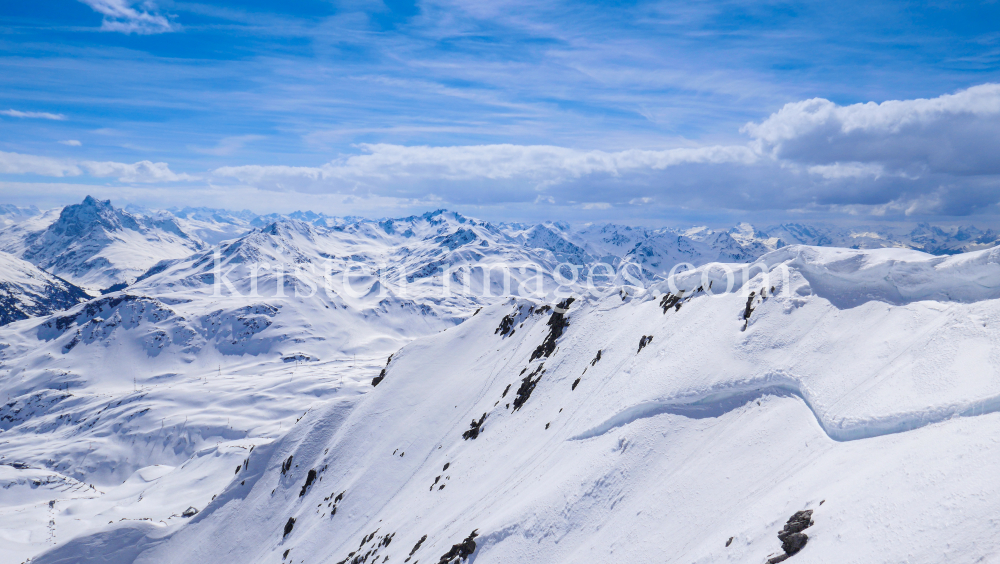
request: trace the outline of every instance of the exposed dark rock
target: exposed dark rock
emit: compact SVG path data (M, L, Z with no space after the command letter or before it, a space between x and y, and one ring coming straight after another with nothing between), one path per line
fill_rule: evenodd
M465 540L458 544L453 545L449 551L440 557L438 564L450 564L455 558L465 560L476 551L477 546L474 540L478 535L477 530L474 530Z
M679 311L681 307L683 298L684 290L680 290L677 296L668 292L661 300L659 304L662 309L664 314L671 308L675 308L675 311Z
M778 537L782 544L783 554L774 557L768 560L768 564L776 564L785 561L791 556L797 553L805 546L808 541L808 536L801 532L813 524L811 517L813 510L804 510L797 512L790 517L782 530L778 533Z
M299 495L300 497L304 496L308 489L313 483L316 477L317 477L317 473L315 469L310 469L307 475L306 480L301 490Z
M516 313L512 313L504 316L501 320L500 324L496 330L495 329L495 334L500 334L503 336L507 336L512 330L516 320Z
M192 517L198 513L199 511L198 509L192 506L182 512L181 516L187 518Z
M569 324L568 318L565 314L570 306L575 300L573 297L569 297L557 304L547 323L550 328L549 332L543 341L532 353L530 357L529 362L542 357L548 358L555 349L556 341L563 333L565 329Z
M800 551L806 544L808 540L808 536L803 533L791 533L784 538L782 542L782 546L785 551L790 556Z
M637 354L647 345L652 342L653 338L652 335L647 336L643 335L640 340L638 349Z
M571 389L571 390L575 390L581 380L581 378L577 378L573 383Z
M469 430L465 431L462 436L466 440L473 439L473 440L477 438L482 430L482 425L488 415L484 412L478 422L474 419L473 419Z
M443 470L441 471L445 471L450 467L450 463L446 463L443 467Z
M286 474L291 467L292 463L293 457L291 454L282 464L281 468L281 472L282 474Z
M286 549L283 554L282 558L283 560L286 559L290 551L290 549Z
M517 411L528 399L544 373L543 364L540 364L537 368L523 379L516 393L516 396L513 402L513 410Z
M729 547L734 539L734 537L730 537L725 544L726 547Z
M595 357L591 362L590 365L592 366L596 365L596 363L600 361L602 356L602 351L600 350L599 349Z
M745 322L743 328L744 331L748 326L748 322L751 315L755 308L752 307L752 304L756 296L756 292L751 291L748 297L742 317Z
M812 525L813 521L811 520L812 510L803 510L795 513L787 522L782 531L778 533L778 537L782 542L782 547L788 555L793 555L801 550L805 545L808 539L807 535L801 532Z
M427 539L427 535L423 535L419 540L414 546L408 555L412 557L415 552L417 551L426 540Z
M379 375L372 379L372 383L373 387L377 386L381 381L383 381L386 376L386 372L389 365L392 359L393 355L390 355L387 360L386 367L382 369Z
M293 529L295 523L295 519L291 516L286 523L284 527L283 537L286 537Z

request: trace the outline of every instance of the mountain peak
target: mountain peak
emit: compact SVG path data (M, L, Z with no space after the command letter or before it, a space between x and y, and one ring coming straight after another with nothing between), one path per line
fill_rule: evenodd
M82 236L98 228L102 228L108 232L120 231L124 228L138 229L138 224L131 216L113 207L110 200L99 200L88 195L81 204L69 205L62 209L58 220L50 227L56 234L73 237Z
M34 238L31 244L23 253L22 258L74 283L96 288L105 287L125 281L129 274L138 275L163 259L186 256L199 247L199 242L191 239L171 217L137 217L112 205L110 200L100 200L89 195L80 203L67 206L61 210L57 219ZM137 245L137 241L146 241L149 245Z

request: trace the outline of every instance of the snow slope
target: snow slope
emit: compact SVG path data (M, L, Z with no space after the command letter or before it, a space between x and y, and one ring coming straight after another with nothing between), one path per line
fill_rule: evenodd
M293 220L275 222L219 247L219 269L233 285L215 294L215 251L203 251L184 259L163 262L129 287L45 318L30 320L0 331L0 393L7 399L0 409L0 463L27 465L29 473L45 473L45 494L31 487L32 479L11 477L12 501L0 505L0 527L11 538L0 560L28 558L49 546L113 520L144 518L171 523L190 505L203 507L228 481L233 463L243 461L247 448L272 441L312 407L331 400L351 401L368 388L388 356L413 339L454 327L484 305L502 299L503 280L492 280L490 296L482 293L482 269L472 273L469 292L463 292L463 276L444 280L439 268L547 261L545 252L526 254L486 226L454 215L430 214L387 224L359 224L338 232ZM153 466L166 470L163 476L147 480L187 492L151 505L135 474ZM244 268L256 263L268 263L254 288ZM330 265L337 283L327 292L322 271ZM50 530L53 512L73 517ZM341 283L346 271L350 276L349 292ZM455 292L443 293L446 281Z
M91 298L84 291L61 279L44 272L33 265L9 254L0 252L0 326L19 320L46 315L72 306Z
M859 251L792 246L766 254L760 267L732 274L735 292L719 292L728 279L718 267L694 270L634 295L564 300L561 308L513 298L489 307L457 327L414 341L393 355L378 386L363 396L335 399L316 407L276 441L258 444L224 486L189 521L118 521L55 547L32 561L42 563L455 562L764 562L783 553L777 534L797 510L813 510L808 542L792 562L988 562L1000 552L1000 486L994 477L1000 460L1000 378L1000 250L943 258L906 250ZM55 530L73 516L54 508ZM178 489L174 497L203 501L193 490Z
M88 196L82 203L62 208L57 219L40 231L25 233L6 250L17 253L26 260L77 285L97 290L131 280L161 260L186 256L202 247L202 243L186 234L170 217L150 218L137 217L112 206L109 201L100 201Z

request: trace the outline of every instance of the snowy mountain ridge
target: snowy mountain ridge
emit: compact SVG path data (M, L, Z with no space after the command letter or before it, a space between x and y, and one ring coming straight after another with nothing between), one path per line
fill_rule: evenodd
M48 274L29 263L6 253L0 252L0 325L34 317L43 316L69 308L91 298L83 290L55 276Z
M969 505L971 543L953 543L956 560L992 551L988 472L1000 394L995 375L1000 265L997 248L935 256L903 247L915 241L986 246L989 233L929 228L885 237L874 230L783 226L798 238L899 248L857 249L789 245L776 229L650 229L616 225L494 224L444 210L384 220L337 219L315 214L268 217L203 209L123 211L95 200L54 213L24 212L0 236L12 250L42 249L34 258L80 265L81 278L128 271L122 283L83 303L16 294L48 310L29 310L0 330L0 488L0 560L51 562L270 562L479 561L769 561L786 554L798 561L899 561L903 553L878 539L911 530L931 531L906 553L913 562L933 562L947 541L934 477L959 472L962 483L942 490ZM809 545L792 555L775 536L804 510L813 511ZM3 271L24 289L32 280L60 280L14 256ZM879 503L903 507L897 530L869 520ZM640 531L662 530L674 553Z
M100 201L88 196L82 203L62 208L57 218L42 230L26 233L19 245L9 245L24 259L76 284L98 290L134 278L163 258L185 256L202 247L202 243L189 237L171 218L142 218L113 207L109 201Z
M993 468L999 463L1000 383L995 377L1000 317L1000 250L986 250L946 258L900 249L858 250L789 246L762 256L763 269L734 268L732 292L717 292L728 280L716 267L691 270L630 296L576 297L552 306L513 297L489 306L459 326L413 341L391 356L376 387L366 394L328 398L279 436L242 438L242 449L217 463L229 476L212 478L215 490L185 489L184 499L163 502L162 487L185 472L204 472L205 456L150 474L145 486L131 485L130 515L153 515L162 505L195 507L194 518L117 519L40 555L33 562L181 563L194 559L215 562L564 562L624 560L639 562L908 562L972 561L1000 551L993 516L1000 504ZM56 503L55 526L68 519L69 500ZM795 519L805 520L795 543L785 543ZM141 490L158 500L142 511ZM964 534L953 535L957 519Z
M328 233L341 234L344 242L370 247L373 242L384 245L381 254L389 256L402 246L412 246L415 238L437 237L446 230L453 235L466 224L486 227L491 233L507 235L493 242L504 248L487 251L496 254L544 249L560 262L591 267L603 263L618 268L624 261L639 264L644 284L669 274L674 265L686 261L698 266L714 261L749 261L788 243L855 248L912 248L935 254L950 254L993 247L999 238L994 231L967 226L938 227L922 223L913 228L877 226L845 227L788 223L760 229L744 222L725 231L705 227L656 229L609 224L589 224L575 227L562 222L531 224L480 222L443 209L418 216L390 219L339 218L309 211L266 215L206 208L177 208L157 211L129 205L125 211L88 196L83 203L48 212L11 206L0 209L0 251L8 252L92 291L124 287L160 261L180 259L285 220L296 220ZM432 221L432 217L452 217L438 226L439 233L408 231L406 225Z

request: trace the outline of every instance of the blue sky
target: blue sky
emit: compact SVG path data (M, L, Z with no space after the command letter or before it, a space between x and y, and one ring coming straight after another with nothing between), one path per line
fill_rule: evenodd
M88 194L157 207L195 205L283 212L305 208L339 214L392 215L445 206L485 218L654 221L837 217L879 220L997 216L1000 175L1000 3L994 2L409 2L292 0L281 2L202 3L111 0L3 2L0 66L0 201L59 206Z

